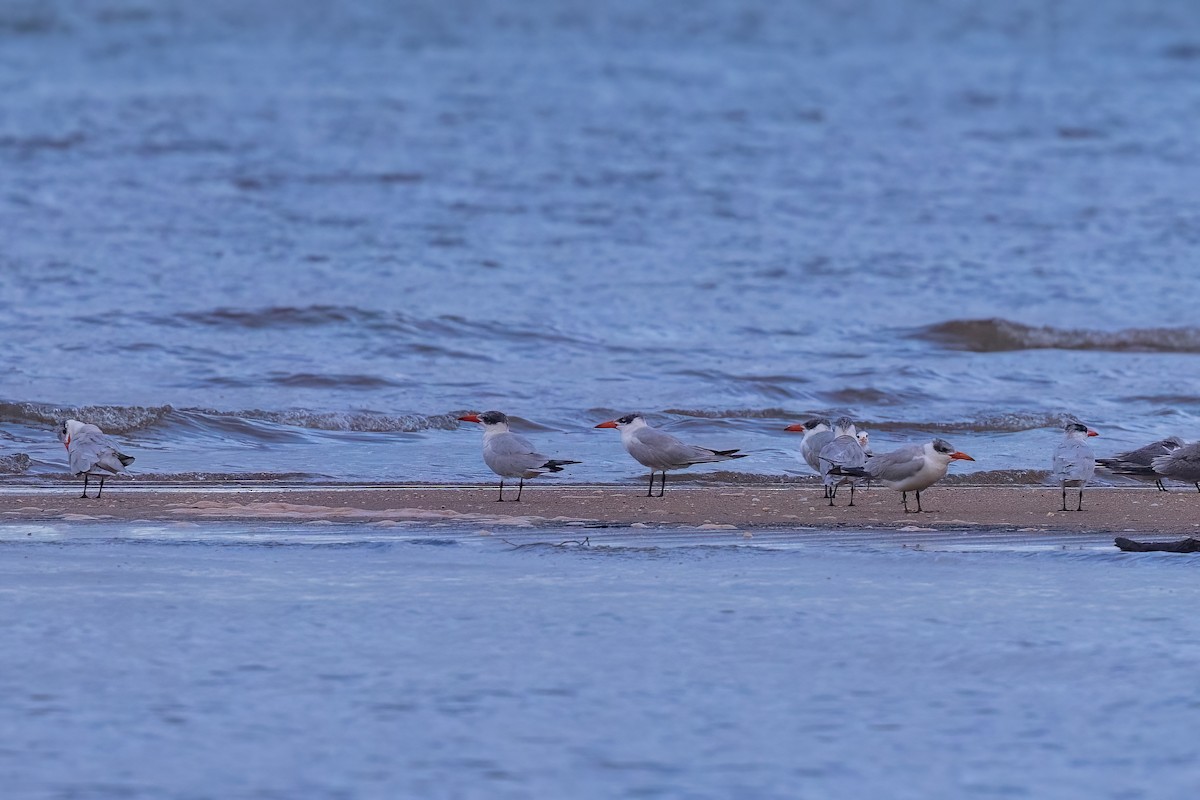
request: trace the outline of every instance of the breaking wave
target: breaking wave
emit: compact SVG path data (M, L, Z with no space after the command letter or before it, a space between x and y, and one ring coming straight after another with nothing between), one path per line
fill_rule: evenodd
M1026 413L985 414L966 420L947 422L925 421L862 421L858 427L868 430L891 431L908 431L990 433L1010 433L1049 428L1058 428L1076 417L1063 413Z
M125 433L153 426L161 421L174 410L171 405L155 406L111 406L107 405L65 406L28 402L0 402L0 419L51 427L61 420L71 418L96 425L106 432L115 433Z
M29 455L25 453L17 453L12 455L0 456L0 474L5 474L12 475L21 474L27 471L32 463Z
M857 418L856 425L865 430L907 432L920 431L935 432L1006 433L1060 427L1075 417L1064 413L1015 412L1011 413L983 414L967 419L948 421L896 420L887 421ZM692 409L665 409L660 413L702 419L756 419L801 422L814 417L836 418L845 412L837 408L810 409L799 411L773 407L760 409L736 409L714 410Z
M221 428L226 421L251 421L323 431L366 432L418 432L428 430L452 430L458 427L459 411L432 415L410 414L392 415L366 411L321 411L305 409L294 409L271 411L258 409L230 411L201 408L177 408L170 405L156 406L67 406L30 402L0 402L0 419L40 427L53 427L60 419L71 418L96 425L108 433L127 433L173 423L199 427L211 426Z
M303 428L326 431L367 432L418 432L428 430L453 430L459 427L458 417L463 411L434 415L407 414L403 415L391 415L369 412L326 412L301 409L280 411L253 410L234 412L223 412L207 410L199 412L214 416L229 416Z
M704 419L789 419L795 417L795 413L781 408L768 408L764 409L737 409L715 410L691 409L665 409L662 413L666 414Z
M977 320L951 320L919 329L913 335L918 338L934 342L948 348L976 352L999 352L1038 349L1051 349L1129 352L1200 353L1200 328L1135 328L1113 331L1056 328L1049 326L1033 326L998 318Z

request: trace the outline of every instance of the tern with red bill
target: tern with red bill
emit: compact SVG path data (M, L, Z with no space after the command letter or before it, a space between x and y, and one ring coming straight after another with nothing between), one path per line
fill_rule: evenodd
M89 476L99 477L100 487L94 499L98 499L102 492L105 479L121 472L136 459L118 451L112 439L103 433L99 427L72 419L59 422L57 435L67 451L71 471L75 476L84 475L84 484L82 498L87 498Z
M716 450L688 444L669 434L648 425L642 415L635 413L598 424L595 428L614 428L620 431L623 446L632 458L651 470L648 496L652 496L655 473L662 472L662 478L659 498L665 491L666 471L686 468L697 464L718 462L748 456L735 450Z
M784 431L793 432L802 432L804 436L800 446L801 455L805 461L816 473L821 474L819 455L822 448L836 437L829 419L813 418L802 424L796 424L786 427ZM829 494L828 487L825 488L825 497Z
M888 488L902 492L905 514L910 512L907 502L907 492L916 492L917 509L912 513L924 512L921 506L921 493L946 475L950 463L955 460L976 460L967 454L957 450L944 439L936 438L927 443L906 445L896 450L872 456L857 471L836 466L829 471L834 474L847 474L878 481Z
M486 465L501 478L498 502L504 502L503 491L505 478L518 478L520 482L516 502L520 502L524 479L531 479L547 473L562 471L563 466L580 463L576 461L551 459L536 451L529 440L510 431L508 417L500 411L488 411L480 414L469 414L459 417L459 420L481 424L484 430L483 447L483 458Z
M1098 436L1097 432L1076 420L1065 423L1064 429L1065 435L1056 448L1053 456L1051 478L1062 485L1062 511L1068 511L1066 500L1067 486L1078 487L1079 493L1077 511L1081 511L1083 489L1094 474L1096 464L1094 452L1087 442L1088 437Z

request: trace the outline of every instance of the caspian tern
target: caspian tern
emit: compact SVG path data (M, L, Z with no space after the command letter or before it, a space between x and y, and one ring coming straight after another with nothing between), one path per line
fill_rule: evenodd
M921 492L945 476L952 460L974 460L971 456L957 450L944 439L936 438L928 443L907 445L892 451L872 456L860 470L848 473L880 482L887 487L901 492L905 513L909 513L907 502L907 492L912 491L916 492L917 508L913 513L922 513ZM830 471L842 473L842 468Z
M1171 436L1134 450L1118 454L1111 458L1097 458L1096 463L1116 474L1127 475L1146 480L1152 480L1160 491L1168 491L1162 481L1162 475L1154 470L1153 461L1160 456L1166 455L1184 446L1184 442L1179 437ZM1200 490L1200 483L1196 486Z
M500 411L488 411L481 414L469 414L459 417L460 421L474 422L484 426L483 459L487 466L501 478L498 502L503 502L504 478L516 477L520 479L518 495L514 502L520 502L524 479L533 478L551 472L560 472L565 465L581 463L577 461L551 459L536 451L529 440L510 431L508 417Z
M105 478L121 472L136 459L117 451L114 442L95 425L83 423L73 419L67 419L58 424L57 437L64 445L68 454L70 468L74 476L84 475L83 498L88 498L87 492L89 477L94 475L100 478L100 487L94 499L101 497Z
M1193 482L1200 491L1200 442L1195 442L1178 448L1170 453L1159 456L1152 461L1152 467L1156 472L1165 477L1186 482Z
M851 492L849 506L854 506L854 494L856 485L861 479L854 473L866 465L866 455L858 439L855 423L848 417L841 417L834 424L836 437L821 449L818 456L823 480L829 501L829 505L833 506L838 486L849 483ZM836 473L830 471L835 467L840 470Z
M635 413L598 424L595 428L614 428L620 430L622 443L627 452L637 461L650 469L650 484L647 496L652 496L655 472L663 472L659 498L665 493L666 471L686 468L696 464L717 462L745 457L746 453L738 453L737 449L727 450L715 450L688 444L669 434L648 425L641 414Z
M1094 452L1087 442L1087 437L1098 436L1097 432L1076 421L1071 421L1064 425L1065 435L1056 448L1053 457L1051 478L1062 485L1062 510L1067 512L1066 497L1067 486L1079 487L1079 498L1076 511L1082 510L1082 492L1088 481L1094 476L1095 462Z
M802 424L789 425L785 430L791 432L803 432L804 436L800 446L800 451L804 460L819 476L822 472L819 457L820 449L833 440L836 435L832 430L832 425L828 419L818 418L813 418ZM828 498L828 487L824 495Z

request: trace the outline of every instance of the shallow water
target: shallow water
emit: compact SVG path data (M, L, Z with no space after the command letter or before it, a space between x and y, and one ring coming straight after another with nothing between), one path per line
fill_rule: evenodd
M582 460L565 480L641 479L610 432L591 430L595 422L635 409L706 446L753 451L729 469L754 476L804 472L782 427L816 413L855 415L872 433L875 448L939 432L980 460L955 470L1046 469L1060 420L1074 413L1101 431L1103 454L1170 433L1197 438L1195 275L1200 19L1189 2L941 2L918 4L547 2L264 4L60 0L0 7L0 167L7 179L0 197L0 374L0 471L39 481L65 471L50 424L66 411L117 432L143 479L272 475L318 480L487 480L476 431L455 430L462 410L505 409L551 456Z
M488 536L454 527L71 525L1 525L0 705L10 729L0 750L0 777L9 796L28 798L453 797L1040 797L1119 798L1192 796L1200 782L1189 740L1200 698L1193 671L1200 650L1194 556L1119 553L1102 537L798 531L737 540L682 531L589 532L586 546L575 528Z

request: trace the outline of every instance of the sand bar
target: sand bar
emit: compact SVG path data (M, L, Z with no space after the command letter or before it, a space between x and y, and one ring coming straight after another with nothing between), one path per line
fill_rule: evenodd
M206 486L180 485L145 487L109 483L101 499L81 499L78 484L0 488L0 522L41 520L90 521L255 521L338 522L366 524L453 522L521 527L548 527L568 525L656 527L669 526L718 530L810 528L981 530L1179 535L1200 533L1200 492L1181 490L1163 494L1151 488L1099 488L1086 491L1083 511L1060 512L1060 491L1047 487L945 487L923 492L924 513L903 513L899 493L877 488L857 493L855 507L847 507L848 497L839 496L837 507L829 507L816 486L738 486L670 487L664 498L650 498L634 486L527 486L521 502L497 503L495 486Z

